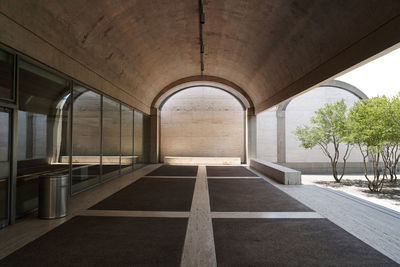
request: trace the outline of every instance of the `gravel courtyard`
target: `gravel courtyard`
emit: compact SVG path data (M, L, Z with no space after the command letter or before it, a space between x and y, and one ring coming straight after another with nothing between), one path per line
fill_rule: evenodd
M341 181L341 183L336 183L331 175L302 175L302 183L306 185L307 184L311 184L323 187L327 187L332 189L341 191L383 206L394 210L400 213L400 179L395 183L386 182L383 188L381 193L371 192L368 188L368 183L366 179L363 175L345 175Z

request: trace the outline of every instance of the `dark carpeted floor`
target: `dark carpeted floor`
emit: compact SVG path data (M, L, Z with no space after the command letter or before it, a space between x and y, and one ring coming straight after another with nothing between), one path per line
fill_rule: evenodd
M218 266L398 266L397 264L379 252L345 231L326 219L212 219Z
M239 211L260 212L279 212L302 211L313 211L301 203L262 179L242 179L238 178L228 179L208 179L208 180L211 211L230 212L234 211L241 212Z
M97 266L179 266L182 254L187 224L187 218L136 218L114 217L75 217L20 249L0 261L0 266Z
M190 211L192 201L195 182L195 178L142 178L98 203L90 208L94 210L129 210L152 211Z
M163 165L150 173L146 175L149 176L197 176L197 172L198 168L197 166L187 166Z
M246 168L241 166L208 166L206 167L207 171L207 176L210 177L256 177L258 176Z

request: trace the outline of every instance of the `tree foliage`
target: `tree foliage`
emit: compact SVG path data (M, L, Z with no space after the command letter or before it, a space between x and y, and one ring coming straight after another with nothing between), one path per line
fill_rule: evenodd
M397 95L391 98L387 106L387 114L388 118L385 121L389 130L388 134L386 137L386 144L382 156L383 160L385 164L385 169L384 174L386 178L389 173L391 183L397 181L397 167L400 157L399 149L400 147L400 92Z
M343 99L332 104L326 104L315 112L315 116L310 119L311 126L298 126L294 132L300 142L303 148L310 149L316 146L320 148L324 155L328 157L330 161L332 169L332 174L336 182L340 182L343 177L347 159L348 159L350 152L350 147L349 143L345 142L343 138L347 135L346 115L347 107ZM338 162L340 157L342 157L343 163L343 167L339 174L337 168ZM342 142L345 147L345 151L341 153L340 148ZM331 144L333 148L333 152L331 152L329 148Z
M364 175L368 182L368 186L371 191L380 192L384 184L385 178L393 182L397 182L397 168L400 158L400 92L397 95L391 98L383 96L360 100L352 107L346 117L346 106L343 100L337 102L333 104L327 104L322 108L316 111L315 115L311 119L311 126L299 126L294 133L300 141L302 146L309 149L314 147L319 146L324 154L330 159L334 178L338 183L342 179L347 158L349 155L349 147L354 145L359 148L363 158ZM343 156L344 167L339 177L337 170L337 164L340 152L338 147L341 143L346 146ZM334 153L330 153L328 148L332 143ZM369 172L370 167L373 172L372 178Z
M383 96L362 100L355 104L350 111L348 117L347 121L349 132L347 136L347 140L352 143L357 144L363 156L364 162L364 174L368 182L370 190L380 192L383 186L385 178L389 178L393 182L397 180L396 171L397 166L400 157L399 153L400 137L400 94L391 98ZM370 178L368 175L368 169L367 160L372 166L374 176ZM383 167L381 167L380 160L383 162Z
M368 182L368 186L371 191L381 191L384 180L384 176L380 176L379 164L380 158L385 146L387 138L390 134L390 129L386 128L388 118L387 113L388 99L385 97L376 97L369 99L363 99L358 102L351 108L347 118L347 126L349 131L346 137L347 141L357 145L359 148L363 156L364 168L364 174ZM371 179L368 174L368 161L371 161L373 172L373 176Z

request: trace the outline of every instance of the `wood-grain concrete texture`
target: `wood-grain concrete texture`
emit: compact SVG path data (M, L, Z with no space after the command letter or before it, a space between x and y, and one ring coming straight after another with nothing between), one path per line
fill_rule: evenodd
M205 22L203 31L205 50L205 71L201 74L200 67L199 24L198 1L161 0L141 1L106 0L94 1L51 1L5 0L0 2L0 42L13 48L133 106L149 114L151 103L158 93L176 81L186 78L203 74L211 79L225 80L244 90L255 104L256 111L261 111L299 93L400 42L400 35L396 34L400 27L400 2L396 0L356 0L350 1L328 0L315 1L309 0L269 1L212 0L204 1Z

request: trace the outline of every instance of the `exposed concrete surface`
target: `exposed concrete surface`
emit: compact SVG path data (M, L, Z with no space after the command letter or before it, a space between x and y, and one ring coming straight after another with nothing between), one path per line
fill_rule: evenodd
M266 176L273 179L278 182L282 184L289 185L301 185L301 172L290 168L269 162L259 159L250 159L250 167L256 170Z
M272 108L261 113L257 114L257 158L272 162L277 162L288 167L308 172L313 171L321 173L321 170L330 171L329 160L322 152L318 146L311 149L307 149L303 148L294 133L297 127L303 125L311 125L310 120L318 109L323 107L326 103L333 103L342 99L350 109L359 98L349 91L330 86L323 86L311 90L291 100L284 110L281 106ZM351 153L348 159L348 171L362 170L362 156L358 148L354 148ZM344 153L345 149L343 145L339 152ZM333 153L333 147L329 147L331 153Z
M208 87L196 87L180 91L167 100L161 111L160 148L160 153L161 161L166 156L207 157L239 157L243 161L245 157L245 149L244 116L245 112L239 101L228 93L221 90Z
M52 1L4 0L0 2L1 23L0 42L10 46L99 89L148 113L153 100L163 88L182 78L200 75L200 67L198 35L198 1L173 1L169 0L151 1L64 1L58 0ZM217 1L204 1L205 22L203 30L205 47L205 70L203 74L222 78L232 82L244 89L253 101L257 112L279 103L384 50L400 42L400 36L396 34L400 26L400 2L396 0L355 0L351 1L325 0L318 1L304 0L291 0L287 1L269 0L244 1L236 0L221 0Z
M169 165L240 165L241 161L240 157L186 157L173 157L165 156L164 159L164 164Z

